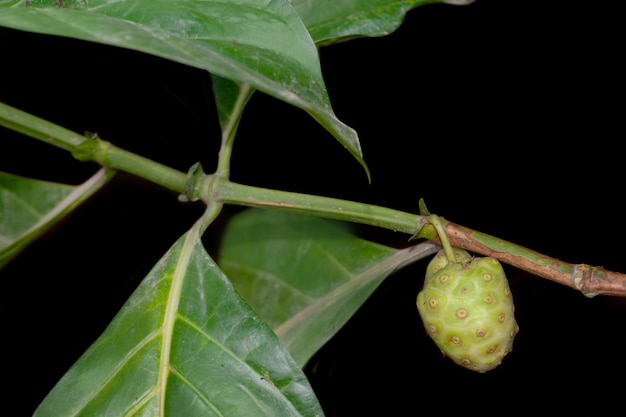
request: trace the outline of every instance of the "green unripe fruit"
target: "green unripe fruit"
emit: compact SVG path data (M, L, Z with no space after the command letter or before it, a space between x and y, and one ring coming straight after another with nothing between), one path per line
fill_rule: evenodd
M473 258L465 251L454 247L455 262L449 262L442 250L431 261L428 266L423 289L419 293L417 299L417 307L426 331L443 353L458 364L468 369L482 373L497 367L502 361L506 354L512 350L514 338L519 329L514 316L514 305L511 292L503 269L498 260L489 257Z

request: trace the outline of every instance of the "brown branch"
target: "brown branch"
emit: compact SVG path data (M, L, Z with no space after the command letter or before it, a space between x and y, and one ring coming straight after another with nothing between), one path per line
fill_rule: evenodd
M511 265L536 275L580 291L587 297L599 295L626 296L626 274L606 270L601 267L596 267L585 264L572 264L558 260L520 246L442 219L446 234L452 245L473 252L498 259L504 263Z

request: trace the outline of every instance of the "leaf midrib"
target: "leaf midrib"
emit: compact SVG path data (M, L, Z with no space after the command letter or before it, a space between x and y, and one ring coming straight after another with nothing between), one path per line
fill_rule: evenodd
M160 358L159 361L159 374L157 384L157 390L159 394L159 417L165 417L165 395L169 373L170 359L174 329L181 295L185 277L193 251L195 245L196 239L199 239L198 232L201 222L197 222L188 233L182 246L178 261L172 277L172 286L169 293L162 326L163 338Z

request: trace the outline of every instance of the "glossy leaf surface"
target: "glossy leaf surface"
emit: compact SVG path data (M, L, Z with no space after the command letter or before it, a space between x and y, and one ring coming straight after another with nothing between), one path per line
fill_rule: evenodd
M358 37L371 36L382 36L390 34L400 26L406 13L410 10L419 6L435 3L466 4L472 3L472 0L339 0L293 0L293 6L301 17L312 37L319 46L347 40Z
M288 0L236 0L232 1L204 0L12 0L0 2L0 25L16 29L73 38L141 51L205 70L211 73L260 90L306 111L332 134L366 169L356 131L337 119L332 109L322 75L317 49L306 28Z
M2 268L32 242L103 186L112 177L112 173L102 169L82 184L75 186L27 178L7 173L0 172L0 268Z
M275 210L254 209L245 211L233 217L225 231L218 262L242 295L251 305L274 329L299 365L303 366L313 354L341 328L388 275L405 265L435 253L439 247L429 242L400 250L364 240L353 235L347 224Z
M105 331L58 383L37 409L35 416L175 416L196 417L236 415L241 416L322 416L321 408L306 378L274 333L249 307L235 291L229 281L205 251L200 239L198 224L176 242L146 277Z

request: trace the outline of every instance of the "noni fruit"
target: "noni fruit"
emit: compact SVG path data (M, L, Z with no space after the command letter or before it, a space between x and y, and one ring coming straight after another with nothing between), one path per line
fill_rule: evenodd
M512 349L514 338L519 329L514 316L514 303L505 273L499 261L490 257L478 257L474 258L462 249L453 248L455 260L450 262L442 250L432 259L427 268L424 285L417 298L417 307L427 334L432 338L443 354L465 368L482 373L497 367Z

